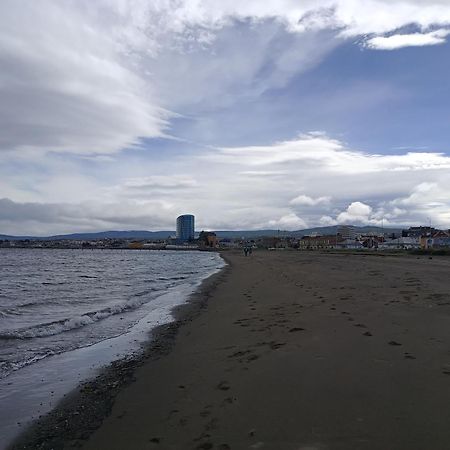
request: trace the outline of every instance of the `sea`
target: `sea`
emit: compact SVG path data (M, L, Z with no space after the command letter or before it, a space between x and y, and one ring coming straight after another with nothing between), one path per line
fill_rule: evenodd
M99 369L115 360L141 350L151 337L151 329L173 320L172 308L185 302L203 280L221 269L226 264L217 253L190 251L46 249L11 249L0 249L0 423L1 449L33 420L51 410L62 397L82 381L95 375Z

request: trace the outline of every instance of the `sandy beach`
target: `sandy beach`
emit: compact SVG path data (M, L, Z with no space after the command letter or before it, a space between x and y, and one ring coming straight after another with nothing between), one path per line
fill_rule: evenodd
M86 397L91 406L79 403L79 395L61 415L53 415L53 429L43 424L16 444L15 448L143 449L271 449L275 450L376 449L450 449L450 258L404 255L348 254L284 251L257 251L247 258L236 252L225 252L230 267L207 283L190 306L181 311L177 323L164 328L142 360L123 365L96 383L97 391Z

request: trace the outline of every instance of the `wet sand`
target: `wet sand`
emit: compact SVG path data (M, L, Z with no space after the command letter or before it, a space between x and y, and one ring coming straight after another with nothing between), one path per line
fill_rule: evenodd
M127 372L127 383L121 383L109 400L104 421L79 421L78 435L60 433L59 440L49 439L53 448L112 449L310 449L449 449L450 442L450 257L353 255L279 251L257 251L247 258L239 253L226 253L231 268L203 290L201 308L177 322L171 343L161 353L151 353L138 364L132 365L132 376ZM41 448L47 448L41 431ZM77 416L90 417L80 409Z

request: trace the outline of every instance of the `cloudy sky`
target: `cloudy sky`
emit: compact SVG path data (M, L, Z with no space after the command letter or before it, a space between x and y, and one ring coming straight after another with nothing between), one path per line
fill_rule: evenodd
M398 225L429 224L450 228L450 0L163 0L1 0L0 5L0 234L47 234L118 229L174 229L174 218L181 213L195 213L198 229L244 229L271 228L289 230L340 223Z

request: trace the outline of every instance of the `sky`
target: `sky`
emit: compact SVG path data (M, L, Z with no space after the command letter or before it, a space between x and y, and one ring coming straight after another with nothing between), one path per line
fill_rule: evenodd
M37 235L114 230L174 230L176 216L185 213L195 214L197 230L266 229L296 230L309 227L340 224L397 226L428 225L450 229L450 0L233 0L39 0L1 0L0 5L0 234Z

